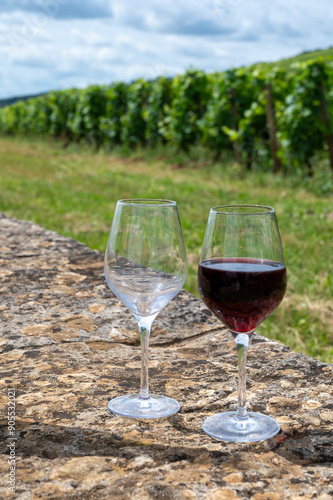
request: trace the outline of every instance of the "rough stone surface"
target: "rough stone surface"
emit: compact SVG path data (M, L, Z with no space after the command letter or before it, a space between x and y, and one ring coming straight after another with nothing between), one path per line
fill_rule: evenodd
M252 498L256 500L313 499L327 500L333 497L333 409L332 366L291 351L285 346L258 336L253 337L248 358L248 409L271 414L282 426L281 433L270 440L249 445L220 442L209 438L201 429L203 418L221 411L235 409L237 398L237 373L234 341L198 299L183 291L157 317L153 326L150 353L150 384L152 392L167 394L181 402L181 412L167 419L140 421L117 417L108 413L107 402L114 396L138 391L140 371L140 348L136 322L123 305L111 294L104 280L102 255L75 241L30 223L2 217L0 221L0 267L1 439L0 497L26 499L190 499L231 500ZM16 395L16 491L12 494L6 485L9 473L7 409L9 388L14 388Z

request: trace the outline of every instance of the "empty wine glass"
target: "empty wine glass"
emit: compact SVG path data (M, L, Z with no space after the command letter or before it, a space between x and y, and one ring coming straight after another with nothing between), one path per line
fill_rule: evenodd
M187 262L185 246L176 202L167 200L140 199L118 200L105 253L105 276L110 289L128 308L137 320L141 338L141 383L139 393L117 397L108 403L108 408L112 413L128 417L149 419L169 416L179 412L180 404L173 399L165 396L150 394L148 383L148 349L151 326L156 316L182 288L187 274Z
M198 274L198 286L201 297L207 306L231 332L235 340L238 354L238 364L239 378L237 411L220 413L207 418L203 423L203 430L209 435L217 439L235 442L252 442L270 438L279 432L280 426L271 416L246 411L246 359L250 339L257 327L272 313L282 300L286 290L287 278L283 251L278 226L274 209L270 207L251 205L215 206L210 212L201 253Z

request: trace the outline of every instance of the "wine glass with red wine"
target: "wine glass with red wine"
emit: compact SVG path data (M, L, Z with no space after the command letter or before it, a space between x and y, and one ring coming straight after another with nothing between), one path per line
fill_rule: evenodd
M238 406L236 411L220 413L209 417L203 422L203 430L209 435L217 439L235 442L253 442L271 438L279 432L280 426L273 418L267 415L246 411L246 361L249 342L257 327L278 307L284 296L287 284L287 276L282 245L275 212L271 207L252 205L231 205L211 208L202 248L198 272L198 286L201 297L207 306L230 331L235 340L238 354L238 370L239 374L238 391Z

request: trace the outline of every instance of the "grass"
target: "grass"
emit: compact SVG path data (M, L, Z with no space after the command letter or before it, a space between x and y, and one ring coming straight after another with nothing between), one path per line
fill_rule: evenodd
M67 150L49 142L16 138L0 138L1 157L0 176L0 211L7 215L36 222L45 227L80 240L92 248L104 251L117 199L133 197L174 198L178 204L188 253L189 271L185 288L198 296L196 284L196 274L199 255L210 207L221 204L247 203L272 205L276 208L288 269L288 290L282 305L258 328L258 333L282 341L293 349L329 362L333 361L333 261L332 257L333 213L333 176L324 160L317 166L315 178L310 181L298 175L288 178L257 171L247 174L227 157L215 166L189 160L181 169L176 157L139 152L126 156L93 152L78 147Z

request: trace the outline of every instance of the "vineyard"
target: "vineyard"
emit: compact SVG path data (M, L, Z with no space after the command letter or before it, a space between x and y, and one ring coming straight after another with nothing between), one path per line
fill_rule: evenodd
M179 151L187 152L195 145L200 145L217 160L225 150L232 151L236 161L249 170L256 164L274 172L302 169L311 177L314 167L313 157L318 153L325 154L333 171L333 63L318 59L296 64L285 70L278 67L266 69L258 67L231 70L221 73L207 74L202 71L193 69L173 78L161 77L151 80L139 79L131 83L116 82L109 86L91 86L83 90L54 91L36 98L17 102L0 110L0 133L5 135L48 136L61 139L67 145L72 142L86 142L97 149L101 147L111 149L122 144L132 149L137 146L153 148L162 144L169 144Z

